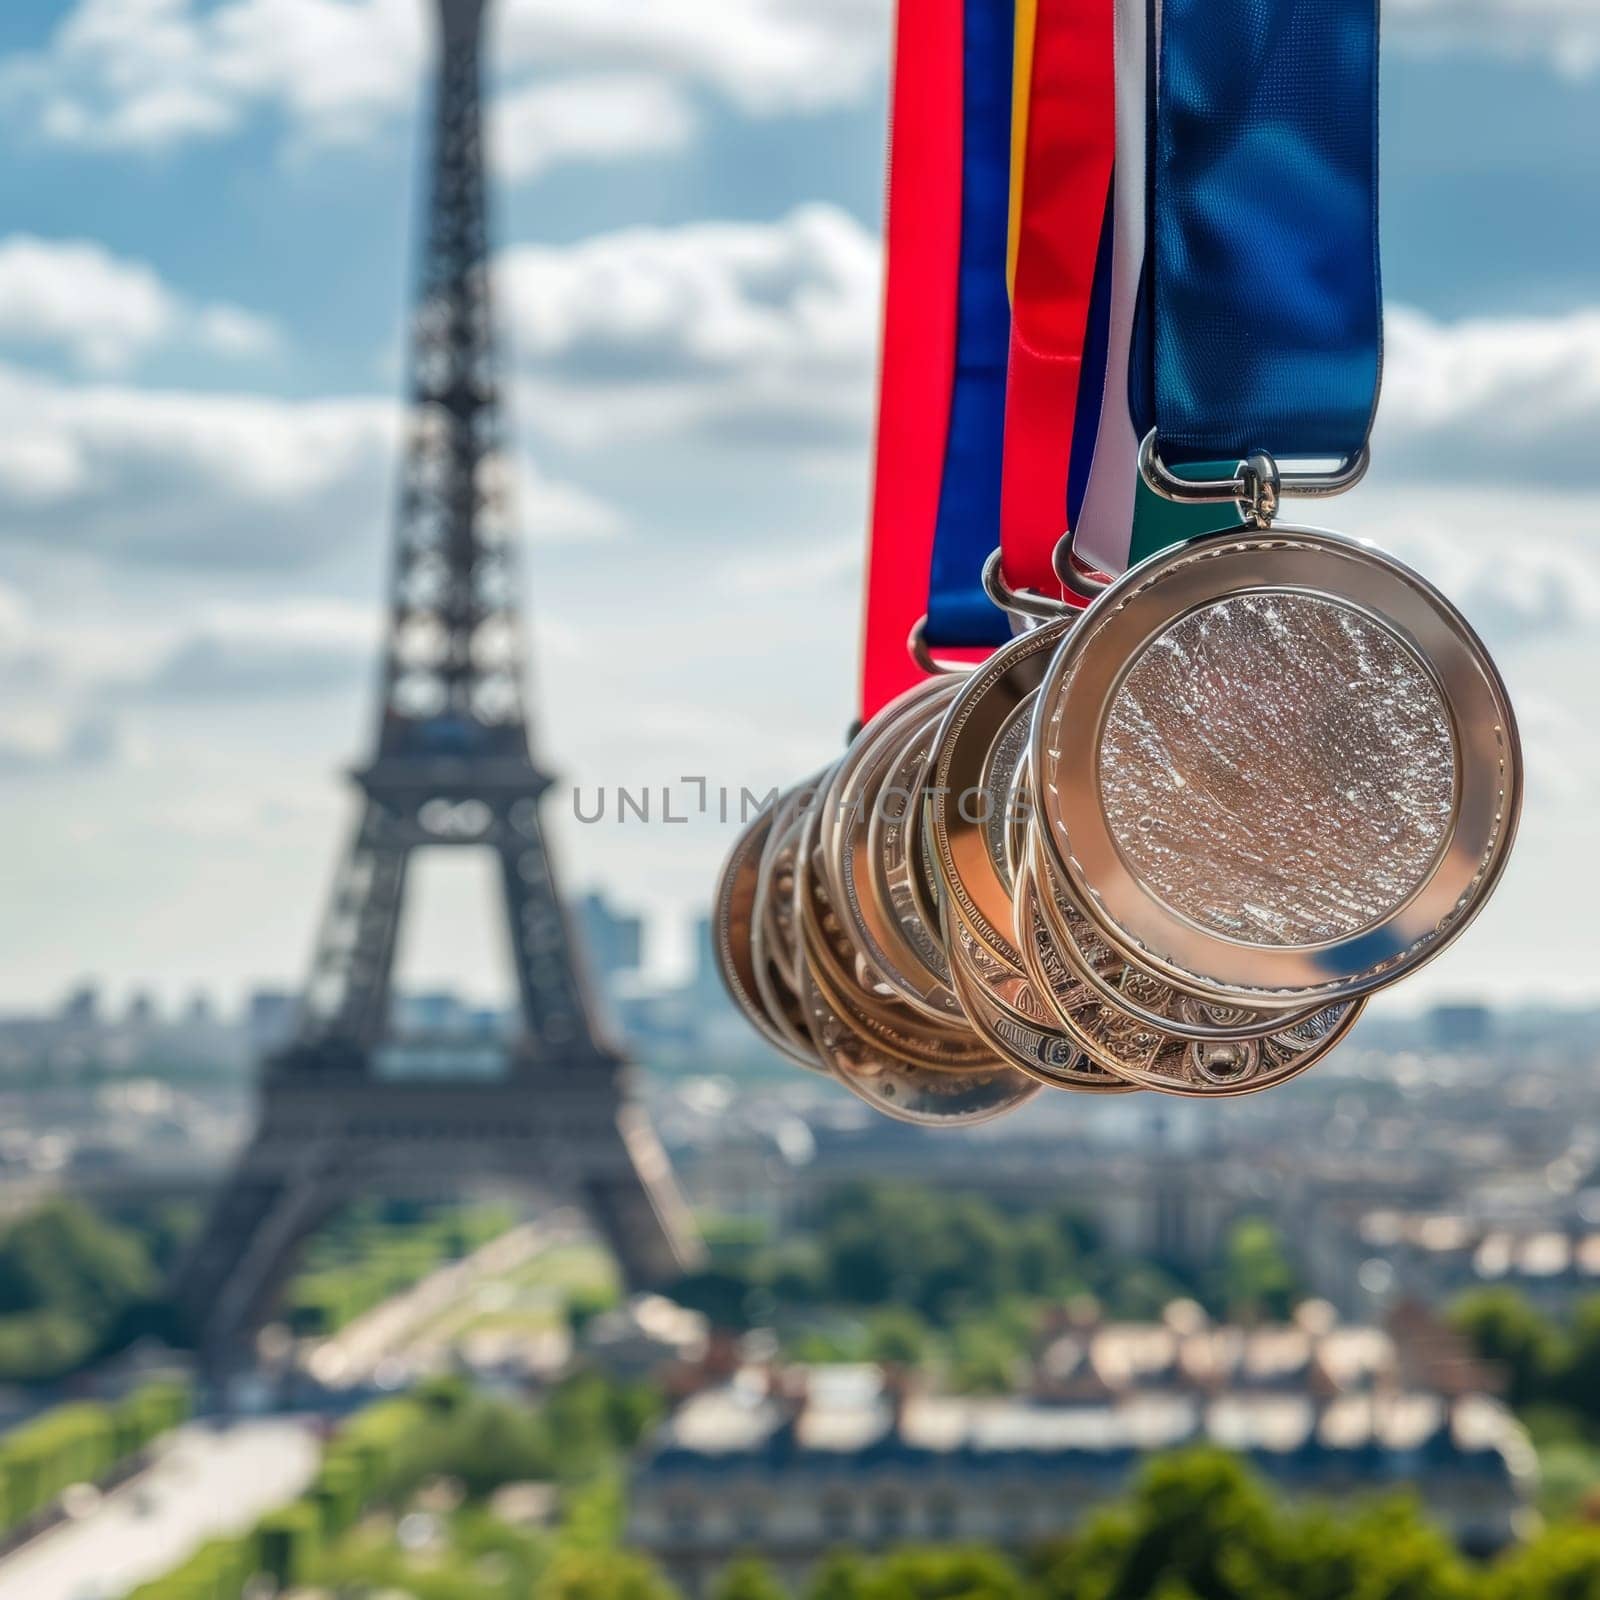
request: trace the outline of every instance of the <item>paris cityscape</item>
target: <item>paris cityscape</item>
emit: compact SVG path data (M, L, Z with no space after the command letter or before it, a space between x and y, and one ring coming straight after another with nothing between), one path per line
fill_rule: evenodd
M1371 482L1350 498L1349 528L1426 567L1484 631L1515 693L1530 765L1523 843L1494 907L1400 999L1377 998L1336 1053L1272 1093L1224 1099L1047 1094L986 1125L931 1131L894 1121L763 1043L724 986L710 888L747 798L835 757L851 720L881 287L882 161L892 8L881 0L18 0L0 16L0 114L15 147L0 180L0 928L0 1600L1589 1600L1600 1595L1600 1026L1592 795L1600 779L1599 500L1584 454L1600 420L1599 22L1554 0L1393 6L1385 24L1387 362Z

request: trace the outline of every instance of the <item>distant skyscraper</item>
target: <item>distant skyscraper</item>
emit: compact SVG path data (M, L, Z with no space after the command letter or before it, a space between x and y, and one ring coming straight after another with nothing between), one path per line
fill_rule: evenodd
M100 1017L100 993L97 985L86 983L73 989L62 1004L60 1018L62 1022L78 1027L92 1027L98 1024Z
M600 892L589 892L579 900L577 908L583 947L591 974L614 1016L619 998L620 980L635 978L641 968L643 953L643 919L639 915L617 910Z
M700 914L694 919L692 944L693 958L690 986L695 1002L700 1003L708 1001L727 1004L727 996L718 968L714 950L711 919L708 914Z
M259 1057L283 1047L293 1035L298 1013L298 997L291 992L263 989L254 991L249 998L247 1010L247 1031L252 1055Z
M1490 1007L1476 1003L1439 1004L1428 1014L1427 1023L1431 1042L1441 1051L1474 1051L1486 1049L1493 1042L1494 1016Z

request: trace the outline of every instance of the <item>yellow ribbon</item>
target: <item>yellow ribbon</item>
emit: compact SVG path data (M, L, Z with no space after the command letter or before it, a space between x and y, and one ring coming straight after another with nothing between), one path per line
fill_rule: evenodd
M1038 0L1016 0L1014 50L1012 125L1012 155L1010 176L1007 263L1008 296L1013 299L1026 161L1027 137Z

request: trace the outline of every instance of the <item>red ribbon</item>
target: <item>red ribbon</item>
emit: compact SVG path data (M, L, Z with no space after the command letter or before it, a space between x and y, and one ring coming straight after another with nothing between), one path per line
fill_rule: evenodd
M865 604L861 699L863 721L924 675L908 655L907 637L926 609L954 370L962 192L963 0L901 0L897 13L890 123L886 229L886 262L872 515Z
M1067 526L1068 472L1085 333L1115 142L1113 9L1110 0L1037 0L1012 283L1012 338L1008 376L1000 521L1003 573L1009 586L1062 594L1050 559Z

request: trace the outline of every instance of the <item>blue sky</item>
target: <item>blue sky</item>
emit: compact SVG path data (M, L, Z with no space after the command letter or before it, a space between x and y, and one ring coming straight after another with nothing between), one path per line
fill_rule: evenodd
M349 804L334 775L363 751L391 489L402 314L410 276L424 0L10 0L0 18L0 771L0 1006L34 1002L86 972L167 989L297 979ZM493 121L502 326L509 348L543 746L570 782L661 786L687 774L763 788L827 759L850 717L876 316L886 10L882 0L495 0ZM1600 18L1589 0L1391 0L1386 7L1384 210L1391 349L1371 481L1325 516L1419 563L1463 604L1501 656L1528 729L1529 819L1506 887L1476 929L1401 996L1595 990L1593 798L1600 775L1600 500L1593 442L1600 433ZM675 926L703 900L726 836L718 826L579 828L552 805L569 881L603 884ZM413 952L418 965L473 978L495 958L466 879L444 873Z

